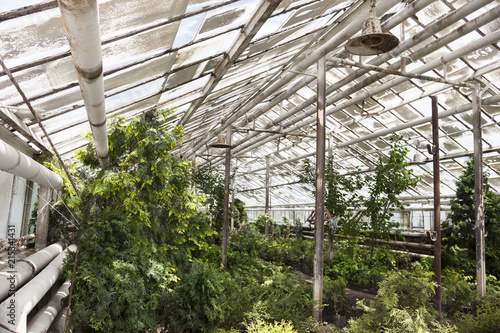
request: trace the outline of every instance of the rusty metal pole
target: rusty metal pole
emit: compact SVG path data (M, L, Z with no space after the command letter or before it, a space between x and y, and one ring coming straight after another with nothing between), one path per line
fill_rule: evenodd
M318 61L317 104L317 123L316 166L316 194L315 209L316 213L315 228L315 242L314 263L313 296L314 306L313 315L316 320L321 321L322 317L322 303L323 281L323 263L324 241L324 187L325 165L325 133L326 111L326 60L323 58Z
M436 304L439 315L439 319L441 322L441 242L441 230L440 215L441 211L440 198L440 176L439 147L439 135L437 96L431 96L432 104L432 129L433 145L432 149L433 157L433 167L434 189L434 218L433 216L434 223L435 237L436 237L434 245L435 279L437 284L436 293Z
M485 254L485 227L483 181L482 139L481 116L481 103L479 90L481 85L477 81L473 90L473 126L474 148L474 160L475 204L475 213L476 218L475 223L476 245L476 261L477 287L478 295L481 297L485 296L486 290Z
M231 151L231 147L226 148L225 164L225 173L224 202L223 217L222 250L222 264L225 265L227 264L228 235L229 223L229 199L230 177ZM226 139L228 144L231 145L232 126L227 128L227 137Z
M270 185L270 161L269 156L266 156L266 171L265 186L266 190L265 205L265 239L268 239L269 235L269 213Z

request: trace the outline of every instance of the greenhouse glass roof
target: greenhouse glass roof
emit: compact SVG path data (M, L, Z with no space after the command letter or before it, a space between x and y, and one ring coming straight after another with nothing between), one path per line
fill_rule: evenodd
M249 206L264 205L266 156L271 163L272 205L307 205L314 201L310 186L296 183L306 157L314 159L316 148L316 102L317 60L326 57L327 105L326 133L335 164L341 174L372 168L379 156L388 150L390 138L400 134L409 141L410 158L421 157L412 167L423 179L415 190L405 194L406 198L427 199L432 197L432 159L425 146L431 142L431 96L437 96L440 119L441 191L444 197L452 195L464 163L473 152L472 99L474 85L479 83L484 158L491 188L500 193L500 95L500 56L498 44L500 37L500 0L377 0L375 12L383 30L399 37L400 45L390 52L372 56L351 56L344 48L348 40L361 34L362 23L368 16L373 1L317 0L114 0L90 1L58 1L19 0L0 2L0 46L3 68L0 72L0 139L29 155L52 150L49 138L63 159L71 160L76 150L87 145L86 133L101 125L89 120L88 109L96 108L94 94L84 89L74 67L101 55L103 83L99 91L103 96L106 119L117 116L128 118L156 108L177 108L165 126L184 125L185 139L177 153L202 165L210 163L223 169L225 150L208 147L220 134L232 129L232 168L236 170L235 194ZM72 10L68 3L88 8L84 21L61 15L62 10ZM420 75L414 78L359 68L360 63ZM79 37L101 45L99 52L70 49L68 38L77 46L83 44ZM96 38L86 30L97 29Z

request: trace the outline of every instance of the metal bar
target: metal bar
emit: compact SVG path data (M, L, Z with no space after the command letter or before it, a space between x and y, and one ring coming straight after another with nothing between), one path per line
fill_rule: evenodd
M481 111L480 86L479 82L476 82L473 92L473 127L474 149L474 179L475 187L474 191L476 216L475 223L476 255L477 292L480 297L484 297L486 292L485 250L485 226L484 205L483 170L482 147Z
M4 71L8 76L10 80L17 90L28 107L46 137L64 171L66 175L70 181L77 195L79 195L79 192L74 182L73 178L67 169L65 164L58 152L50 137L48 136L47 132L40 119L38 115L31 104L27 99L23 91L15 79L10 71L5 65L2 57L0 55L0 64ZM62 185L62 177L60 185L55 185L56 189ZM44 171L40 173L44 175L48 172ZM44 185L48 183L43 181ZM50 178L55 179L52 175ZM53 185L49 185L50 187L55 186ZM21 163L19 159L18 164ZM51 181L47 180L49 184ZM38 176L38 174L34 177Z
M269 213L270 207L269 203L270 199L270 157L266 155L266 168L265 187L266 191L265 204L265 238L268 239L269 235Z
M243 131L250 132L248 131L256 132L267 133L278 134L282 134L285 136L296 136L314 138L317 136L300 133L285 133L281 131L275 130L264 129L256 128L240 127L235 129L237 130L235 131Z
M434 245L434 255L435 277L437 285L436 290L436 300L437 310L439 314L439 320L441 320L441 227L440 214L441 210L440 193L440 183L439 142L438 105L436 96L431 96L432 104L432 129L433 145L432 149L433 159L433 169L434 191L434 216L433 216L435 235L436 239Z
M222 243L222 264L227 265L228 236L229 222L229 202L230 180L231 156L231 147L226 148L225 166L224 191L224 199L223 220ZM232 127L228 127L227 132L226 139L228 144L231 145Z
M10 126L29 141L33 143L37 147L44 153L50 153L50 152L41 141L37 136L36 138L34 134L28 126L24 123L14 114L9 110L9 107L3 106L0 105L0 119Z
M444 27L455 22L488 3L492 0L480 0L469 3L417 34L401 43L397 48L370 61L370 64L379 65L400 53L419 43ZM431 43L430 47L426 48L425 52L418 51L412 55L412 60L414 61L436 50L450 42L472 31L498 17L500 10L500 5L492 10L465 24L448 35L450 37L445 40L441 39ZM334 103L356 91L374 82L383 76L380 74L365 80L346 90L342 94L337 94L335 98L328 101L329 103ZM312 97L307 100L282 116L279 117L265 127L272 127L275 123L279 123L297 113L302 111L308 106L315 102L315 97ZM336 83L327 89L327 95L335 91L345 85L350 83L355 79L368 72L364 69L359 69L342 80ZM252 141L248 140L256 134L244 138L233 146L237 146L236 153L243 153L245 148L249 148L254 145L263 143L262 137ZM399 68L399 63L390 66L390 68ZM313 115L309 111L306 115ZM443 65L440 63L435 66ZM297 121L296 117L293 121Z
M297 65L294 69L300 72L304 71L328 53L340 45L354 33L360 30L363 20L367 17L369 4L365 2L356 9L355 13L347 18L339 24L330 32L332 38L327 40L327 42L314 51ZM280 78L264 91L253 98L243 107L236 112L225 122L224 126L229 126L239 118L252 109L287 83L291 81L297 74L288 72L284 75L280 76ZM377 6L377 14L383 14L399 2L396 0L380 0ZM205 147L205 146L212 138L220 133L222 129L214 132L192 148L187 157L189 157Z
M106 119L102 58L101 41L99 26L98 6L96 0L83 1L59 0L59 6L67 35L82 95L85 105L99 161L102 169L106 169L109 164L109 154Z
M323 270L324 234L324 216L325 212L324 205L324 197L325 157L325 134L326 112L326 63L325 58L321 58L318 62L317 103L317 115L316 170L316 177L315 226L315 241L314 264L313 273L314 271L313 290L313 300L315 303L313 306L313 315L316 320L321 321L322 317Z
M179 125L183 125L187 123L208 96L214 89L225 74L237 59L249 45L253 38L257 33L268 18L272 15L273 11L277 8L281 1L282 0L269 0L261 3L248 23L242 30L240 34L226 55L214 70L212 75L209 81L203 89L204 95L191 104L189 108L179 122Z
M473 84L470 83L453 80L442 79L438 77L434 77L426 75L413 73L409 72L403 72L396 70L357 62L346 59L336 58L338 57L330 57L328 60L332 62L332 65L341 64L347 66L356 67L366 69L370 71L375 71L391 75L395 75L409 78L422 80L429 81L446 84L454 86L463 87L473 87Z
M365 141L396 132L409 128L428 123L432 120L432 116L424 117L396 126L375 132L352 140L337 144L332 148L337 149L361 142ZM439 119L469 111L472 109L472 102L461 106L449 109L439 114ZM317 152L311 152L286 161L279 162L272 165L273 168L283 164L297 161L309 157L314 156ZM481 103L487 105L493 105L496 103L500 102L500 95L497 95L481 100ZM246 173L254 173L262 170L262 168L249 171Z

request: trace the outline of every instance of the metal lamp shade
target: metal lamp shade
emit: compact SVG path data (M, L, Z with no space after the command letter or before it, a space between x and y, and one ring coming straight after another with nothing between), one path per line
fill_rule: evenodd
M399 45L399 39L395 36L389 33L384 33L381 31L380 20L377 18L372 16L363 22L362 35L358 37L349 40L345 47L348 52L352 54L364 56L375 55L388 52L392 50Z

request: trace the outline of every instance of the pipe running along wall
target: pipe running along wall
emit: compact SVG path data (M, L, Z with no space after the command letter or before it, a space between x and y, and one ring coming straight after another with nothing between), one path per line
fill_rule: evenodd
M100 163L103 169L107 168L109 163L108 152L109 151L107 134L105 105L101 42L99 27L98 5L96 0L81 0L77 1L65 0L58 0L59 6L64 23L82 95Z
M4 171L35 182L41 185L44 185L57 190L61 188L64 180L58 175L26 155L17 150L0 139L0 170Z
M0 316L3 325L14 331L21 333L25 333L27 329L27 316L50 289L58 279L61 273L63 261L68 251L76 251L76 245L72 245L60 254L38 274L29 282L13 295L0 304ZM0 333L10 332L0 327Z

